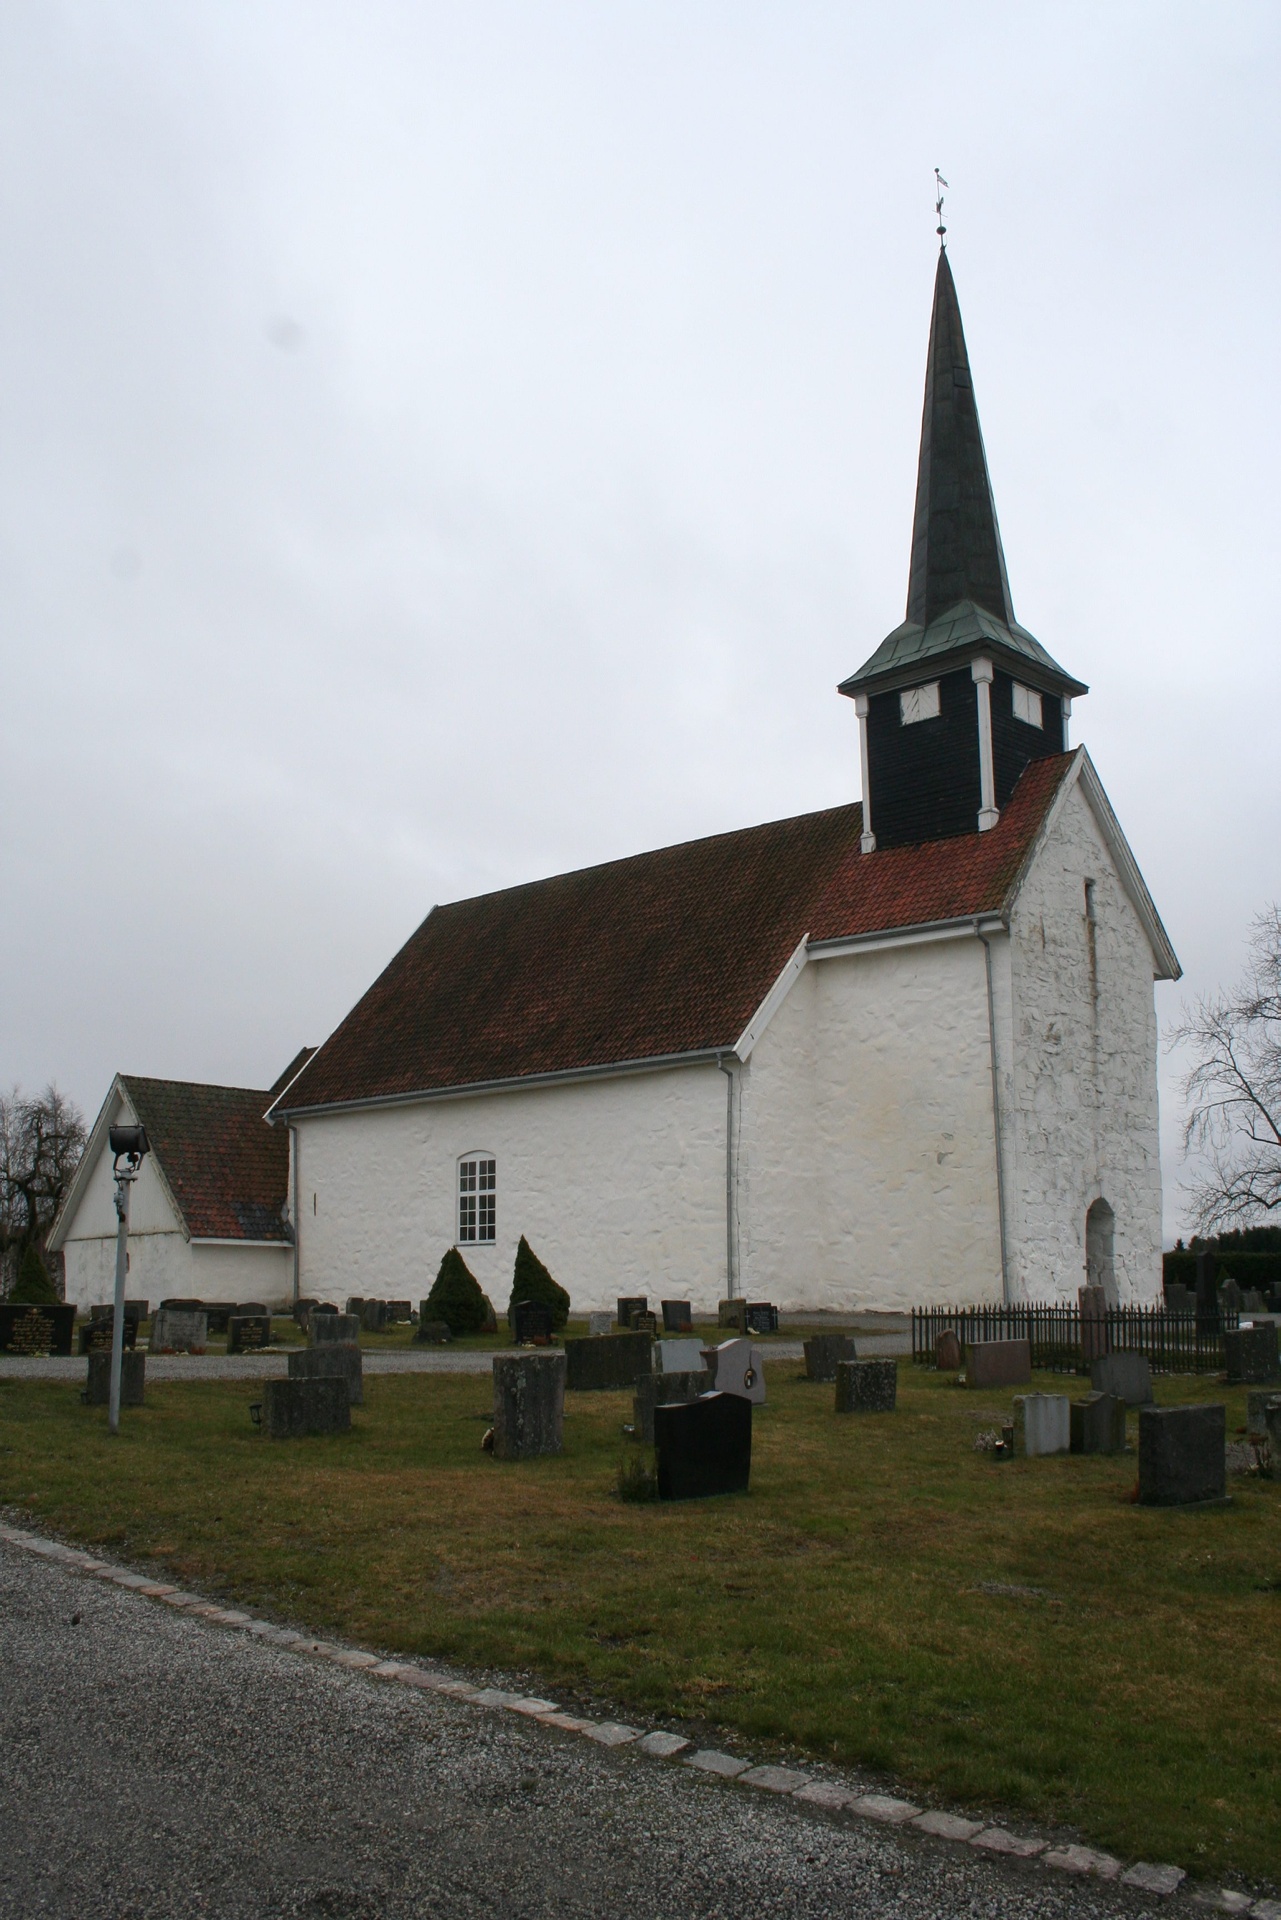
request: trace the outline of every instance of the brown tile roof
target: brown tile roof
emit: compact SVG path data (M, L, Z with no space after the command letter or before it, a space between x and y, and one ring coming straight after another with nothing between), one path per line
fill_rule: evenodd
M262 1117L271 1101L267 1091L152 1079L128 1075L121 1080L191 1235L197 1238L287 1241L291 1238L280 1213L287 1197L289 1152L287 1131L268 1126Z
M288 1090L287 1111L732 1047L803 937L826 940L1000 910L1073 755L1033 762L993 831L861 856L861 808L857 804L706 838L434 909Z

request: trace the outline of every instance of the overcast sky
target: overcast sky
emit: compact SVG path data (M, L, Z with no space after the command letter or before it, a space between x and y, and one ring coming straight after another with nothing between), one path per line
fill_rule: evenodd
M1279 892L1277 126L1279 13L1275 4L766 4L248 0L35 4L0 20L0 900L0 1082L57 1083L93 1113L115 1071L266 1085L300 1044L322 1040L434 902L858 795L857 719L833 689L902 617L934 254L932 167L949 177L948 232L1018 616L1090 691L1072 719L1098 766L1187 972L1158 1009L1234 976L1252 914ZM1177 1099L1166 1067L1167 1221L1178 1230Z

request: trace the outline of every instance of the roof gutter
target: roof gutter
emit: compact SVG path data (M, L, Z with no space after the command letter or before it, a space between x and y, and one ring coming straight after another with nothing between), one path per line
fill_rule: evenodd
M987 913L906 925L899 928L808 942L809 959L820 960L865 951L906 946L953 939L974 937L980 925L990 932L1008 931L1008 916L1002 910Z

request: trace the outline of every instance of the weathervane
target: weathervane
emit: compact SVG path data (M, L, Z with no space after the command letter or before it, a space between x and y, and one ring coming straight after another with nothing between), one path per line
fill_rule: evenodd
M937 197L935 204L935 212L939 223L936 229L940 242L941 248L945 248L945 235L947 230L942 218L944 195L944 190L948 188L949 183L942 177L939 169L935 167L934 171Z

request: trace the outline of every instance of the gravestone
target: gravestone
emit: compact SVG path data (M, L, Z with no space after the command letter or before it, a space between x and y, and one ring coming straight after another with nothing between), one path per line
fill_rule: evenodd
M205 1312L206 1304L203 1300L194 1298L175 1297L161 1300L159 1304L162 1311L170 1310L180 1312Z
M149 1349L152 1354L171 1353L204 1354L207 1343L207 1316L205 1310L195 1311L161 1308L152 1321Z
M121 1389L120 1406L142 1406L144 1402L146 1354L135 1350L122 1351ZM110 1405L111 1354L109 1350L90 1350L88 1358L87 1388L84 1395L87 1405L96 1406Z
M1225 1407L1221 1404L1163 1408L1142 1406L1139 1416L1139 1501L1149 1505L1180 1505L1223 1500L1226 1490L1225 1445Z
M336 1344L357 1344L361 1324L356 1316L317 1312L311 1315L308 1330L308 1340L311 1347Z
M363 1405L363 1364L361 1349L353 1344L331 1344L292 1351L287 1358L289 1379L339 1378L345 1382L350 1405Z
M696 1338L684 1339L662 1339L657 1342L654 1364L657 1372L673 1373L695 1371L704 1368L703 1349L701 1341Z
M588 1314L588 1336L596 1337L610 1334L614 1323L612 1315L607 1311L595 1311Z
M563 1443L563 1415L568 1361L564 1352L535 1352L495 1356L493 1363L493 1457L503 1460L560 1454Z
M664 1333L678 1333L689 1332L692 1328L692 1304L687 1301L665 1301L660 1302Z
M778 1332L779 1318L778 1307L768 1302L747 1303L746 1310L746 1330L751 1333L764 1335Z
M1021 1441L1021 1450L1026 1458L1070 1452L1070 1404L1067 1395L1034 1393L1017 1397L1014 1402L1016 1435Z
M229 1318L227 1351L229 1355L243 1352L256 1351L270 1346L272 1337L270 1317L264 1314L247 1314L235 1313Z
M386 1302L387 1320L389 1324L406 1324L412 1320L412 1303L407 1300Z
M1259 1385L1281 1378L1281 1362L1278 1355L1277 1329L1273 1321L1263 1322L1234 1330L1225 1329L1222 1337L1228 1385L1244 1384Z
M33 1305L7 1301L0 1305L0 1351L29 1356L50 1355L71 1356L76 1312L74 1305Z
M420 1344L443 1345L451 1343L453 1335L446 1321L420 1317L414 1336L415 1342Z
M1153 1397L1150 1361L1145 1356L1126 1352L1113 1352L1098 1360L1091 1366L1091 1386L1097 1392L1107 1393L1120 1398L1129 1406L1140 1406L1150 1403Z
M1070 1411L1070 1450L1074 1453L1100 1453L1109 1454L1123 1452L1126 1445L1126 1404L1121 1398L1110 1394L1092 1392L1083 1399L1072 1403Z
M1221 1314L1226 1317L1239 1315L1243 1302L1242 1290L1234 1278L1227 1276L1219 1289L1219 1303Z
M1168 1282L1164 1289L1165 1308L1167 1313L1179 1315L1191 1315L1196 1309L1196 1295L1192 1290L1177 1282Z
M544 1303L527 1301L515 1303L512 1309L512 1328L514 1341L518 1345L530 1344L543 1345L551 1344L554 1334L554 1316L552 1308Z
M1243 1293L1242 1304L1243 1311L1250 1313L1263 1313L1267 1311L1266 1303L1262 1294L1258 1289L1245 1289Z
M617 1319L619 1327L624 1330L631 1329L632 1315L636 1312L648 1311L648 1301L646 1296L630 1296L628 1297L619 1297L617 1303Z
M237 1303L230 1310L232 1314L243 1316L270 1316L270 1310L266 1303L256 1301Z
M263 1425L270 1438L288 1438L347 1431L351 1423L348 1386L344 1378L329 1377L268 1379L264 1384Z
M1247 1401L1247 1422L1248 1432L1251 1436L1260 1437L1269 1431L1269 1414L1281 1411L1281 1392L1273 1391L1256 1391L1249 1393Z
M228 1330L230 1318L238 1309L229 1305L206 1304L202 1310L205 1314L207 1334L218 1335L225 1335Z
M633 1437L642 1444L654 1445L654 1412L658 1405L684 1404L696 1399L706 1390L707 1374L701 1367L693 1371L678 1371L658 1373L641 1378L637 1383L633 1406Z
M362 1304L359 1317L363 1331L373 1333L383 1331L387 1323L387 1310L385 1301L370 1299L365 1299Z
M1215 1281L1216 1256L1207 1250L1201 1250L1197 1252L1196 1273L1196 1311L1198 1327L1203 1333L1216 1334L1220 1326L1219 1300Z
M946 1328L936 1336L935 1353L936 1367L939 1371L958 1372L964 1364L963 1350L959 1334L954 1328Z
M839 1362L836 1369L835 1409L836 1413L889 1412L895 1411L897 1386L897 1362L892 1359L868 1359Z
M137 1323L149 1317L149 1301L135 1299L126 1299L124 1303L124 1315L126 1323L130 1321ZM111 1319L114 1312L114 1302L91 1305L89 1312L90 1320Z
M1087 1365L1106 1354L1110 1347L1109 1331L1106 1318L1107 1306L1104 1288L1096 1285L1084 1285L1078 1291L1082 1356Z
M645 1332L652 1340L657 1337L659 1329L659 1317L649 1310L643 1312L639 1311L634 1311L631 1318L630 1327L633 1332Z
M970 1342L965 1349L967 1384L971 1387L988 1388L1031 1383L1031 1356L1029 1339Z
M110 1352L113 1341L113 1319L108 1315L81 1324L78 1335L79 1353L83 1355L95 1352ZM124 1350L135 1349L139 1321L125 1316L122 1325L122 1341Z
M720 1300L718 1308L718 1329L735 1331L742 1335L748 1333L747 1318L747 1306L743 1300Z
M365 1303L364 1297L349 1297L344 1305L346 1314L357 1318L361 1317Z
M851 1336L845 1333L817 1334L804 1341L806 1378L811 1381L826 1383L835 1382L837 1363L856 1360L857 1356L855 1344Z
M744 1398L755 1404L764 1404L766 1397L766 1384L759 1352L747 1338L736 1338L702 1350L702 1356L708 1372L708 1391L715 1393L726 1393Z
M311 1310L313 1314L328 1315L337 1315L339 1310L333 1303L314 1303Z
M563 1343L566 1366L565 1386L570 1391L596 1391L634 1388L639 1380L653 1371L653 1341L646 1332L621 1332L616 1334L568 1339Z
M659 1405L654 1410L654 1428L659 1499L680 1500L747 1491L750 1480L752 1403L740 1395L713 1391L685 1404Z
M318 1308L320 1303L313 1299L300 1299L295 1302L292 1311L292 1318L302 1333L306 1333L311 1313L314 1309Z

